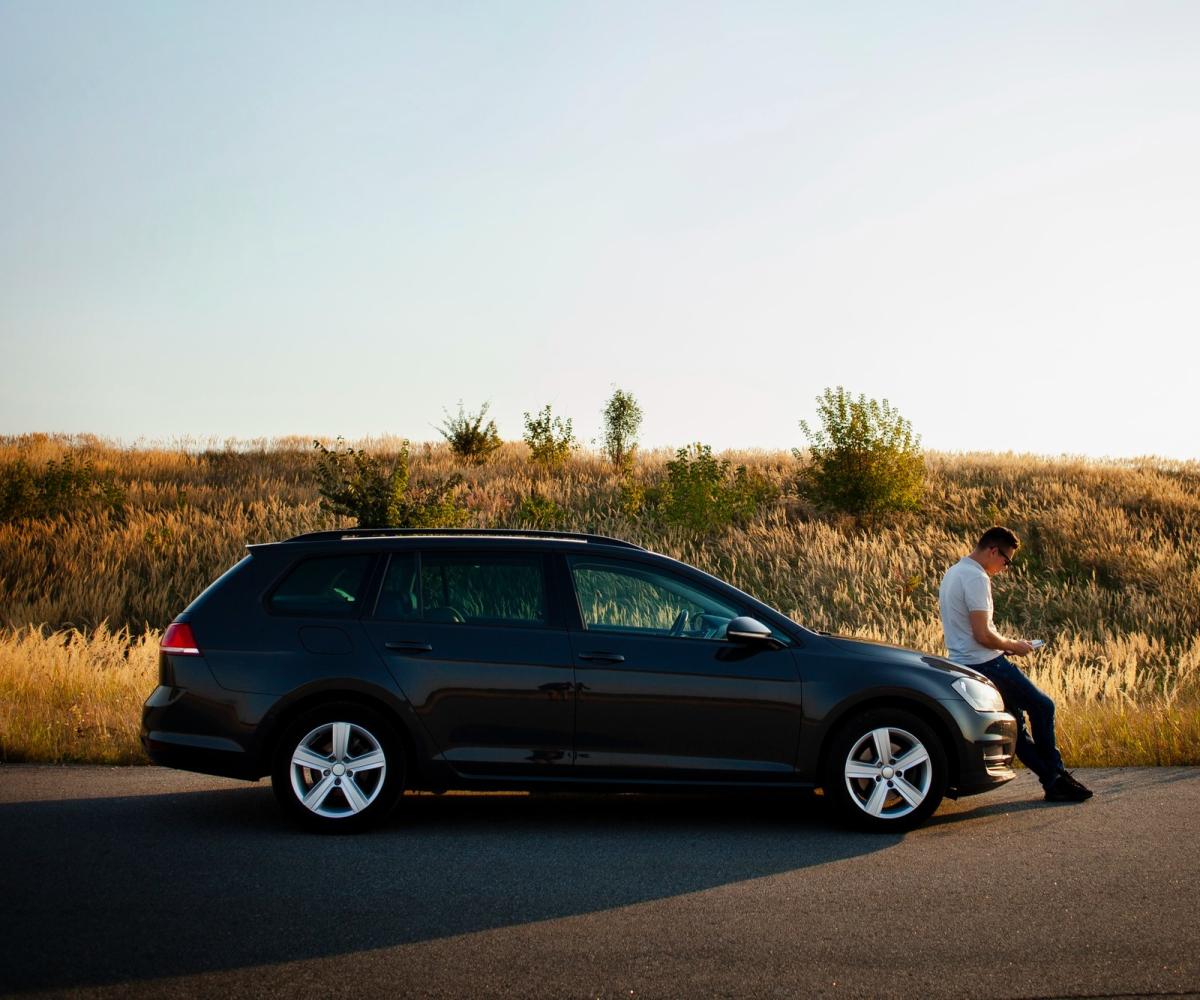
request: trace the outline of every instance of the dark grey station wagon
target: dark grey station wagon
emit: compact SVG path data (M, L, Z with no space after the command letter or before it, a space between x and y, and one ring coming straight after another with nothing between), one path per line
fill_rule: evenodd
M824 790L848 818L870 828L899 831L923 822L944 798L986 791L1011 779L1016 726L995 688L981 674L920 652L815 632L711 575L626 542L602 536L557 532L357 530L310 533L283 542L249 546L247 555L196 598L166 631L162 640L159 685L143 706L142 742L155 763L254 781L269 774L281 806L296 820L324 831L358 829L385 816L405 789L635 790L734 787Z

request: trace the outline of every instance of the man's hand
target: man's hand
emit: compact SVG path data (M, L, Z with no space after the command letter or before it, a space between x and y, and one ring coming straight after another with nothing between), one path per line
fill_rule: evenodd
M1024 640L1010 640L993 631L987 611L969 611L969 618L974 638L982 646L1015 656L1025 656L1032 652L1034 648L1030 643Z

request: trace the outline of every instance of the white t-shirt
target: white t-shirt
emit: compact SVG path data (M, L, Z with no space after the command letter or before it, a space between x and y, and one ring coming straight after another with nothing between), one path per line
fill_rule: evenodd
M969 617L971 612L986 611L989 629L993 622L993 604L989 576L979 563L968 556L962 558L947 571L940 586L939 603L945 641L952 662L968 666L984 663L1001 655L1000 651L983 646L975 640Z

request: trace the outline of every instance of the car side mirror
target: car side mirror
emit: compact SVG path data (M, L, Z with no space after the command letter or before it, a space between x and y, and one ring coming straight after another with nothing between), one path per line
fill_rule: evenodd
M770 629L758 620L748 616L740 616L731 620L726 629L726 637L729 641L746 646L762 645L772 648L779 648L783 645L773 636Z

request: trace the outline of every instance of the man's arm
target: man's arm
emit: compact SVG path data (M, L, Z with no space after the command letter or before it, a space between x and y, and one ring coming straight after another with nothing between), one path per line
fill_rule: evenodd
M988 611L970 611L969 617L974 639L982 646L1016 656L1023 656L1033 651L1033 647L1025 640L1011 640L1001 636L988 625Z

